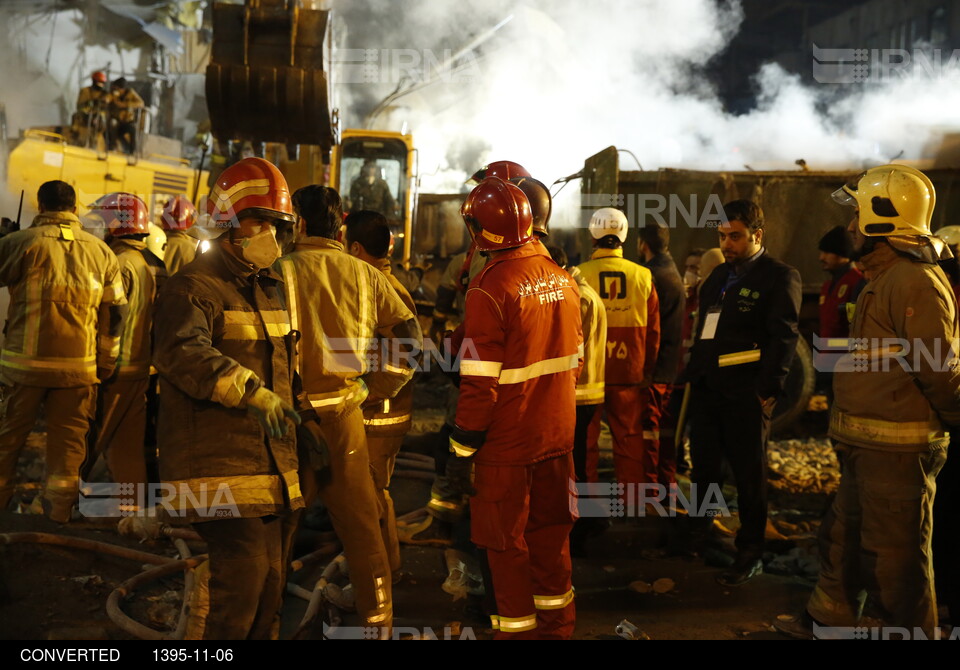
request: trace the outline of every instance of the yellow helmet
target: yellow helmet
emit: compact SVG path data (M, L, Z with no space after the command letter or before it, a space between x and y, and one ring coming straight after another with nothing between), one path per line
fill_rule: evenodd
M930 227L936 198L934 185L924 173L910 166L892 164L872 168L862 173L833 193L833 199L842 204L859 207L859 229L866 236L928 236L932 235Z

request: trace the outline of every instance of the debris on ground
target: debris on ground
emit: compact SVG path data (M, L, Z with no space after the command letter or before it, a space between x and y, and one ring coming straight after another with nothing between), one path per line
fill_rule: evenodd
M827 494L835 492L839 485L840 474L835 452L829 439L791 440L783 440L770 443L768 458L771 473L770 486L793 493L806 493L821 492Z

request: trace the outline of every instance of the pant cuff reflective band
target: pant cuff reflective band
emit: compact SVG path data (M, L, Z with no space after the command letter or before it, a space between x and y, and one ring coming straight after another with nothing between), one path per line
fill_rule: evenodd
M660 435L659 431L642 431L642 436L644 439L655 440L660 440Z
M757 362L761 359L761 350L755 349L746 351L739 352L721 355L718 358L718 367L724 367Z
M370 624L382 623L392 616L392 609L383 612L383 613L366 617L365 618L365 623Z
M495 615L491 615L490 620L491 618L491 628L494 630L500 630L500 620L499 616Z
M428 506L456 511L460 511L463 507L462 503L457 503L451 502L432 496L428 504Z
M550 596L534 595L534 601L535 607L539 610L549 610L562 609L571 603L574 599L574 589L571 588L567 593L559 596Z
M537 628L536 614L532 614L524 617L515 618L499 616L499 626L496 628L502 632L524 632Z

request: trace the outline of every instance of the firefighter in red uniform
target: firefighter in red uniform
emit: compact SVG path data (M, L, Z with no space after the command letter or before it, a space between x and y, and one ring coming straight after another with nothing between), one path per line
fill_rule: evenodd
M843 226L836 226L825 234L819 241L819 259L823 269L831 274L831 278L823 283L820 296L819 309L819 338L848 338L850 321L848 317L847 305L855 304L858 296L866 282L861 271L850 260L852 248Z
M599 293L607 312L607 328L604 408L614 441L614 462L617 481L623 484L655 483L655 477L648 477L647 473L656 473L656 466L648 459L655 441L651 438L644 439L642 424L648 394L646 390L652 383L659 350L660 323L658 298L650 270L623 257L622 245L626 241L628 222L623 212L613 208L601 208L592 215L589 225L595 248L590 260L580 265L579 269L588 283ZM588 463L595 458L599 433L601 412L596 412L588 440Z
M468 492L470 463L475 461L475 493L471 498L472 540L486 551L497 608L491 619L498 639L539 638L571 638L575 619L568 538L575 516L572 451L576 413L575 391L582 355L579 297L574 280L530 241L534 235L529 201L519 188L496 177L487 177L470 193L461 211L479 250L489 253L491 259L467 290L460 395L450 446L454 456L446 472Z

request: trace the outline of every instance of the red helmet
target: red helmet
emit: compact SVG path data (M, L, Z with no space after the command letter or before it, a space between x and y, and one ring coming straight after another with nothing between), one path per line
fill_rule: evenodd
M488 177L472 190L461 208L461 213L478 249L485 251L503 250L518 247L530 241L533 233L532 216L529 202L523 192L517 186L496 177Z
M473 174L469 181L479 183L484 179L488 177L496 177L506 181L518 177L529 177L531 176L527 170L517 163L510 161L497 161L488 164Z
M104 84L107 82L107 78L106 74L102 71L94 71L91 76L92 81L97 83Z
M222 172L207 199L206 210L214 226L223 230L235 224L241 218L255 216L294 223L296 219L287 182L278 168L265 159L253 157L239 161Z
M513 177L509 181L523 191L529 202L532 214L534 231L544 237L549 236L548 224L552 209L552 199L549 191L543 183L531 177Z
M104 227L115 237L130 235L145 234L149 233L149 214L147 206L138 196L129 193L115 192L104 196L94 203L91 208L90 215L98 216L103 222Z
M177 195L169 199L165 205L161 217L161 227L164 231L177 230L187 230L193 226L197 220L197 210L187 197L181 195Z

